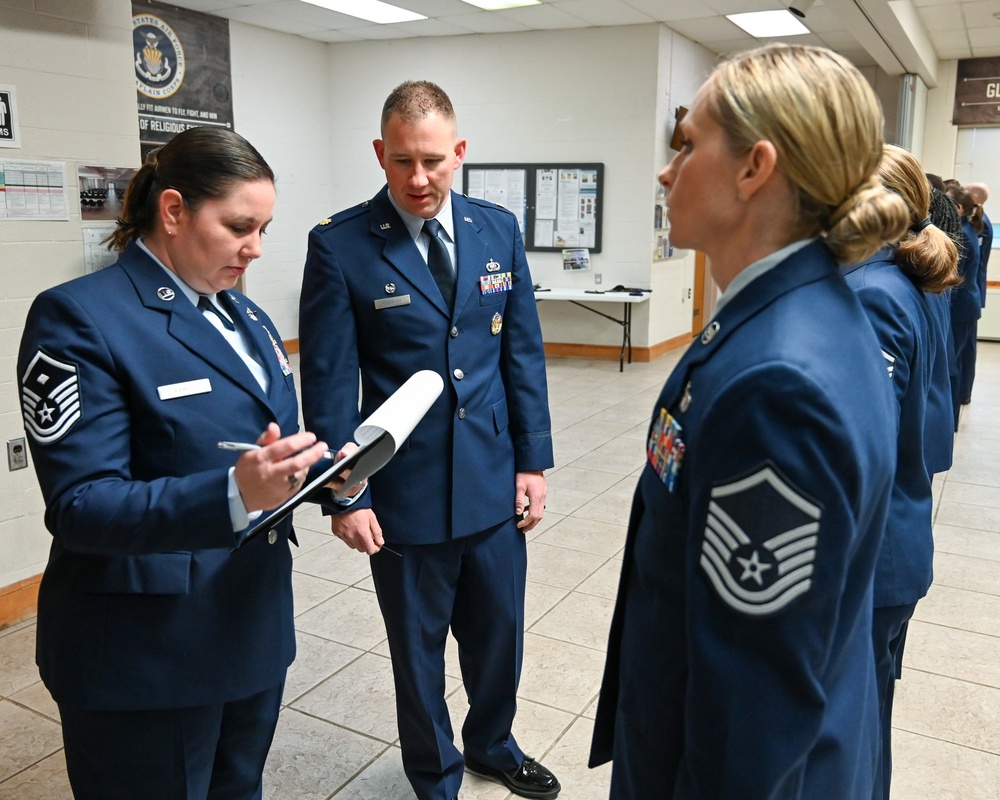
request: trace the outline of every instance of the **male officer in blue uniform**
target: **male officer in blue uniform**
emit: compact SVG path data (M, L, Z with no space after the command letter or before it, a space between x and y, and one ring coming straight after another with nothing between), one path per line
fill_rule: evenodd
M417 370L431 369L445 377L446 389L393 460L372 479L369 490L350 511L333 515L332 531L353 548L368 553L392 655L403 766L419 800L450 800L457 797L464 769L501 781L509 790L526 797L555 798L561 788L554 775L520 749L511 732L522 659L526 562L525 535L542 517L546 491L542 470L553 465L543 349L531 281L516 218L501 207L451 193L452 180L466 153L449 98L438 86L427 82L405 82L386 99L375 149L388 183L373 199L321 223L311 234L302 292L300 332L304 415L312 431L349 437L357 424ZM455 636L470 709L462 729L464 754L455 747L445 697L444 652L449 627ZM383 542L402 555L378 553ZM359 371L363 407L358 411Z

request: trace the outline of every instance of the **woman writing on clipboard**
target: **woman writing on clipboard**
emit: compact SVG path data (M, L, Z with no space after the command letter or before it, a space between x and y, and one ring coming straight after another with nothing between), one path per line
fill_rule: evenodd
M42 679L59 706L70 782L77 800L172 800L196 798L260 799L262 770L277 720L286 670L295 655L289 539L295 541L290 518L245 543L251 518L292 498L328 447L309 432L297 432L298 409L292 373L277 330L259 306L232 288L260 252L275 200L274 173L245 139L221 128L188 129L149 157L130 184L111 244L121 253L116 265L42 292L29 310L17 364L25 423L53 540L38 598L37 659ZM217 448L219 440L254 442L262 447L239 455Z

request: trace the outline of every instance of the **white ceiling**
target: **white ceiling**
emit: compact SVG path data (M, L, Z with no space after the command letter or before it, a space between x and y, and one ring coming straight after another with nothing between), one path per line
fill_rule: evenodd
M427 16L425 20L380 26L296 0L167 0L174 5L325 42L337 42L612 26L661 22L690 39L721 55L761 44L725 18L728 13L786 8L790 0L543 0L541 5L488 13L459 0L391 0L394 4ZM937 84L938 60L1000 55L1000 0L816 0L803 21L812 34L785 40L827 46L861 66L878 65L893 75L908 72L919 74L931 87Z

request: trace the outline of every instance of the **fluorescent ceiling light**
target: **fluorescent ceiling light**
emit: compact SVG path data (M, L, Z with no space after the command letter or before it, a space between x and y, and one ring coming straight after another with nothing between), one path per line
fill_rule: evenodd
M305 2L344 14L376 23L383 24L421 20L427 17L378 0L303 0Z
M491 11L537 5L541 4L541 0L463 0L463 2L473 5L484 10Z
M728 19L755 38L767 38L808 34L811 33L799 20L786 10L774 10L770 11L753 12L725 15Z

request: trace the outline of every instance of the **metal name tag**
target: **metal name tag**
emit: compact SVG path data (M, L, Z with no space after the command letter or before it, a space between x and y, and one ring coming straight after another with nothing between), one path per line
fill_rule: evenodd
M376 310L407 305L411 303L411 299L409 294L396 297L378 299L374 301L374 306Z

